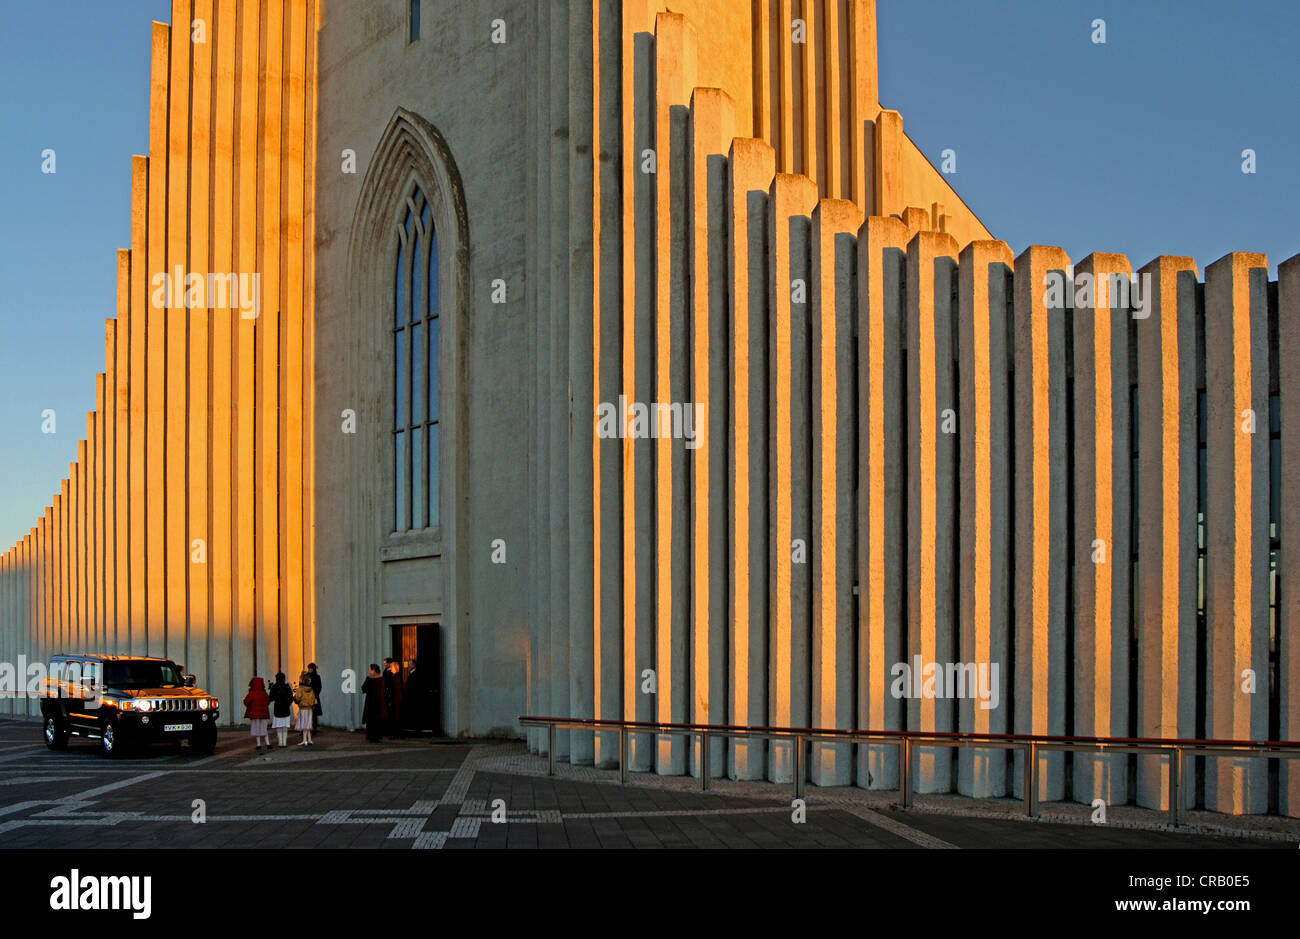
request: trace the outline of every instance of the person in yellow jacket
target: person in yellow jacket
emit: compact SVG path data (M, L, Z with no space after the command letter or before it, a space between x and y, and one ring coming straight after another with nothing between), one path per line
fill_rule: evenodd
M302 739L299 746L312 746L312 730L313 712L316 701L316 696L311 684L311 677L306 671L300 674L299 682L293 693L293 700L299 707L296 726L302 732Z

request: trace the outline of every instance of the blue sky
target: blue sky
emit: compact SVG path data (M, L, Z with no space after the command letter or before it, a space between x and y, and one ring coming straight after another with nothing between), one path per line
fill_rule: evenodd
M1264 251L1274 264L1300 252L1300 56L1300 2L1260 0L1219 4L1198 0L878 0L881 103L903 113L905 130L936 165L946 147L957 152L957 173L948 179L994 234L1018 252L1031 243L1057 244L1077 260L1094 251L1124 252L1137 267L1161 253L1191 255L1203 267L1231 250ZM111 3L53 1L6 4L0 55L0 356L0 549L9 547L31 527L66 474L94 401L94 374L104 369L103 320L115 311L115 250L129 245L129 156L147 150L149 21L170 19L168 0L115 0ZM58 433L41 434L41 413L49 408L58 414ZM56 150L57 174L41 174L41 151ZM1092 20L1106 19L1106 45L1091 43ZM1241 173L1241 150L1257 153L1257 174Z

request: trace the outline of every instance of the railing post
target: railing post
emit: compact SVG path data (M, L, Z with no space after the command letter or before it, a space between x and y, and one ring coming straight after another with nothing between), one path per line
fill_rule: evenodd
M628 732L626 726L620 726L619 731L619 760L620 782L625 785L628 780Z
M548 776L556 776L556 725L552 721L548 726Z
M1182 748L1175 746L1169 753L1169 782L1170 798L1169 815L1171 827L1176 827L1180 825L1182 816L1183 754Z
M900 778L899 782L900 788L900 804L902 808L910 808L912 804L912 773L911 769L912 755L912 742L910 737L903 737L899 745L900 749Z
M1037 764L1037 743L1031 740L1026 749L1024 773L1025 807L1027 816L1031 818L1037 817L1037 781L1038 777Z
M794 797L801 800L804 796L804 740L803 735L796 735L795 740L794 783Z
M708 791L710 787L710 737L708 731L701 732L701 756L702 790Z

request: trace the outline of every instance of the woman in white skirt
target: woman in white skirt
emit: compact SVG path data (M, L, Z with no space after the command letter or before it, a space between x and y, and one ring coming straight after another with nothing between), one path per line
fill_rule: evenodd
M303 734L299 746L312 746L312 719L314 706L316 702L315 694L310 682L310 675L304 671L300 676L300 680L293 694L293 699L299 708L296 727Z
M274 683L269 690L269 694L271 717L271 728L276 731L279 746L283 749L287 746L289 732L292 718L293 698L293 688L288 684L284 672L277 672Z

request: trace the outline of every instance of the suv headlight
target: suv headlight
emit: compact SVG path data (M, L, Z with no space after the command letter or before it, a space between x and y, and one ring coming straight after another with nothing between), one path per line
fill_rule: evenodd
M136 702L134 709L143 712L147 712L152 709L152 705L151 701L144 699Z
M197 704L197 705L200 710L205 710L209 708L210 703L208 699L204 698L199 698Z

